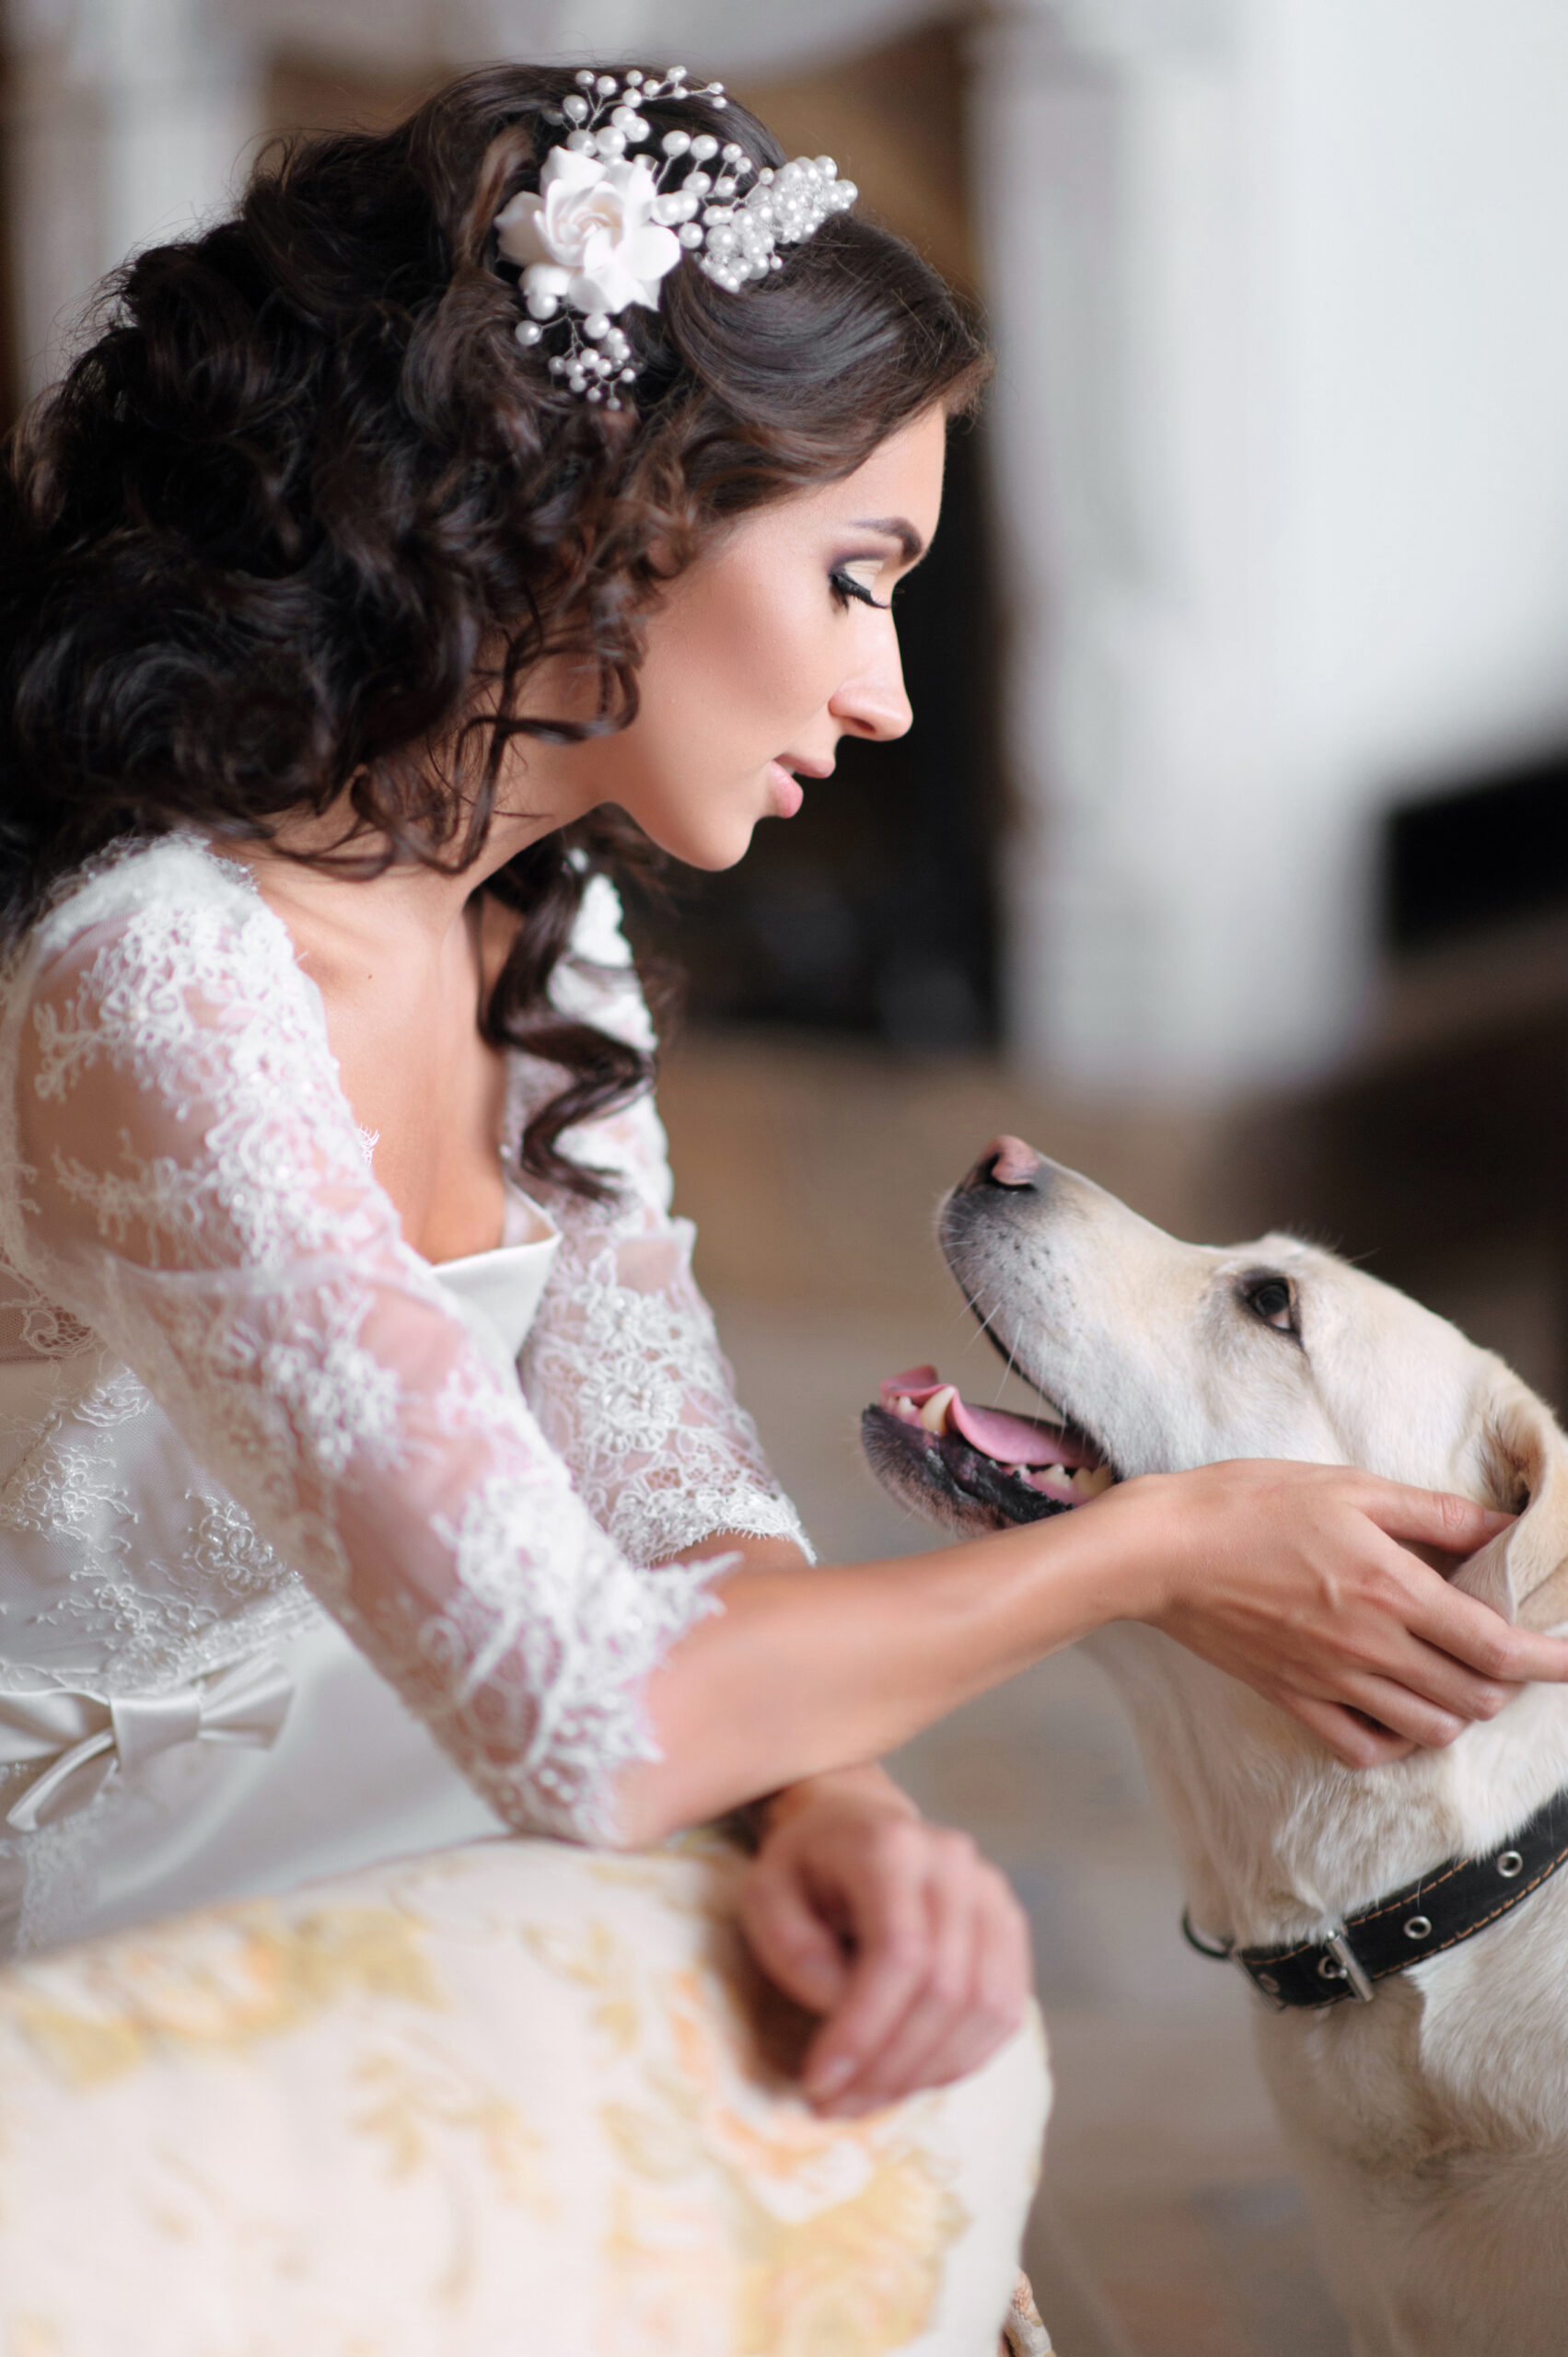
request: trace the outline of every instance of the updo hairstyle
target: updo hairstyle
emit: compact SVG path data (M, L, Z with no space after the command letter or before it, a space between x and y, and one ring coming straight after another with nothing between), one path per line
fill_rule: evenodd
M192 826L217 840L265 839L290 815L351 809L347 855L363 875L409 856L458 872L480 849L509 738L569 741L621 728L634 716L644 616L718 526L796 489L848 475L881 440L934 405L969 406L987 370L982 346L950 291L906 243L853 213L832 217L763 283L732 294L685 260L662 281L660 308L622 313L637 375L619 415L587 406L516 338L523 307L491 225L564 134L574 71L502 65L454 80L392 131L303 136L264 155L233 218L134 256L99 295L95 338L14 430L0 486L0 927L14 942L76 867L120 841ZM548 989L589 876L650 856L630 822L604 811L540 840L484 886L525 920L482 1016L486 1036L560 1066L563 1084L527 1129L520 1175L596 1193L599 1183L559 1150L562 1131L627 1099L650 1079L648 1057L553 1013ZM673 128L739 142L758 167L784 161L778 144L744 109L697 95L646 106L656 137ZM543 659L572 656L597 683L590 720L518 713L521 686Z

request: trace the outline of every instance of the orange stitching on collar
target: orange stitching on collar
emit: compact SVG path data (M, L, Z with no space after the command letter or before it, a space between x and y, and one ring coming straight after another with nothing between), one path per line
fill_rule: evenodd
M1568 1861L1567 1844L1527 1883L1508 1893L1501 1904L1490 1914L1435 1945L1368 1974L1373 1980L1389 1977L1465 1941L1509 1911ZM1422 1894L1435 1888L1465 1867L1485 1862L1474 1858L1457 1861L1429 1881L1423 1878L1409 1895L1389 1901L1373 1912L1364 1912L1353 1919L1355 1930L1376 1922L1388 1914L1414 1906ZM1322 1939L1309 1939L1286 1951L1265 1951L1261 1956L1251 1956L1249 1962L1263 1969L1294 1962L1323 1946Z

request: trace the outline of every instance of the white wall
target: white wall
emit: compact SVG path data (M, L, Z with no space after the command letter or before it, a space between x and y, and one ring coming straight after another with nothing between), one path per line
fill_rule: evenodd
M1019 819L1005 861L1009 1027L1024 1059L1082 1087L1191 1093L1314 1069L1351 1035L1372 964L1371 856L1377 814L1397 793L1568 735L1568 9L1563 0L973 0L976 191L1002 360L993 415L1008 644L1008 737ZM256 81L268 44L285 37L385 68L445 55L680 52L692 70L761 73L865 47L950 7L923 0L14 0L16 222L24 350L36 383L58 364L56 324L126 249L223 201L256 118Z
M32 390L56 375L86 298L101 276L136 247L180 231L230 196L242 151L258 128L257 57L247 37L232 32L198 0L39 0L14 9L6 28L11 56L5 147L13 235L18 344L25 389Z
M267 58L285 43L382 74L505 55L538 59L649 52L719 75L779 71L864 49L948 11L945 0L794 0L784 9L755 0L11 0L5 32L15 64L5 141L16 250L19 344L25 389L33 390L57 375L87 293L128 252L226 205L262 122L261 84Z
M1371 867L1376 814L1399 793L1568 734L1568 13L1557 0L1260 0L1188 10L1079 3L1016 9L980 43L976 150L1003 359L996 422L1013 639L1012 752L1023 808L1011 878L1009 984L1014 1035L1030 1062L1087 1086L1218 1090L1322 1064L1352 1031L1372 963Z

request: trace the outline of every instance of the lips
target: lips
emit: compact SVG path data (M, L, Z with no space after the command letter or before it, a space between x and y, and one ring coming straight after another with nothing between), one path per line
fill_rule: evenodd
M932 1434L938 1443L949 1441L996 1467L1016 1485L1059 1506L1074 1506L1089 1502L1113 1484L1117 1475L1089 1434L1070 1423L1023 1417L964 1401L955 1386L940 1383L935 1367L924 1364L886 1380L878 1388L881 1411L903 1423Z
M787 819L797 814L804 802L804 789L795 775L775 759L768 764L766 774L773 797L776 815Z

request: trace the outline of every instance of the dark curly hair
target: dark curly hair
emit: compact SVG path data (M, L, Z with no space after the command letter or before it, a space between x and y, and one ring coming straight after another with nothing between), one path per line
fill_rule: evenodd
M967 408L987 372L982 344L951 292L906 244L861 217L834 216L761 285L730 294L688 263L663 281L659 308L623 314L638 377L620 414L588 407L516 340L520 304L494 247L494 218L563 136L573 71L506 65L464 75L389 133L313 135L263 157L234 218L136 256L106 284L98 336L13 432L0 488L0 935L17 939L65 876L116 841L193 825L217 839L267 839L287 815L348 807L348 848L363 875L409 855L459 873L480 852L507 740L519 734L559 743L623 727L635 714L643 617L716 525L800 487L849 474L889 434L935 404ZM558 1065L563 1084L527 1129L523 1172L594 1193L599 1182L560 1152L563 1130L631 1097L652 1077L648 1057L553 1012L548 988L590 874L652 856L631 822L604 811L535 842L483 887L525 920L481 1018L485 1036ZM587 722L519 714L520 684L542 659L564 654L598 671L597 716ZM754 117L699 95L646 106L655 130L710 131L774 167L783 152Z

